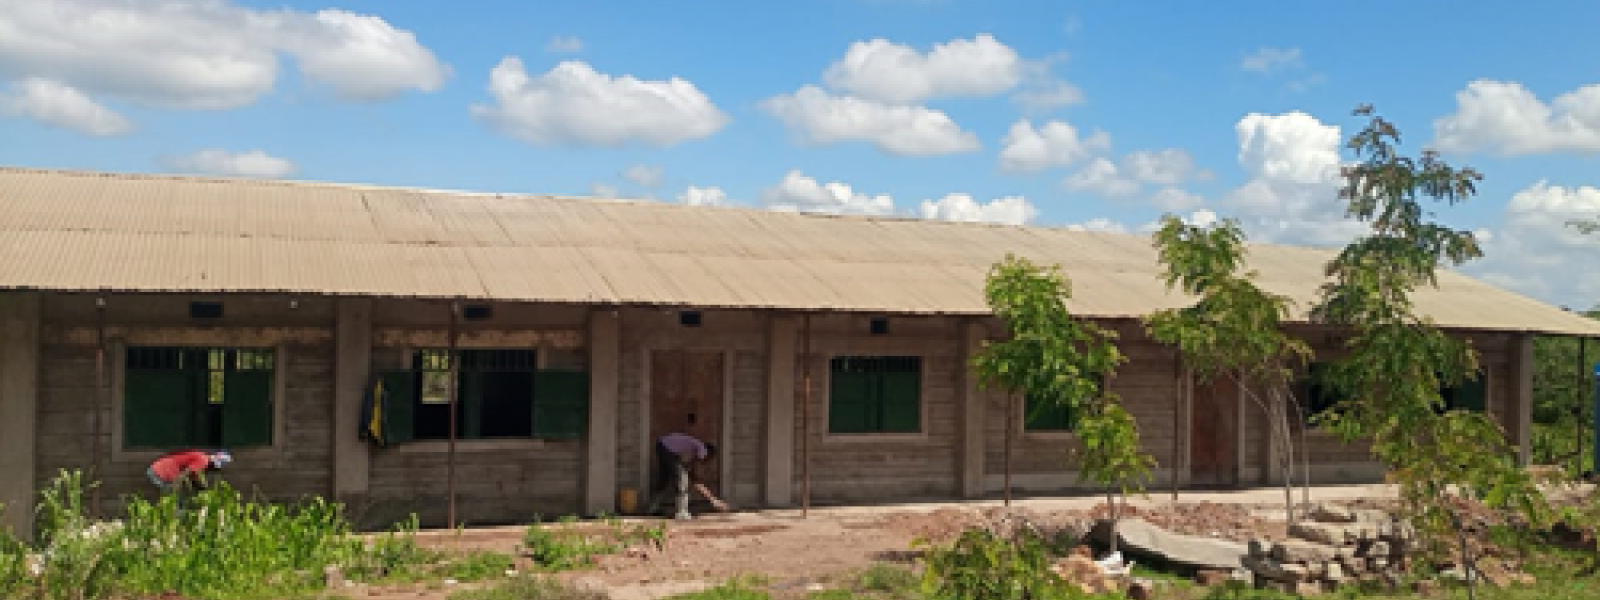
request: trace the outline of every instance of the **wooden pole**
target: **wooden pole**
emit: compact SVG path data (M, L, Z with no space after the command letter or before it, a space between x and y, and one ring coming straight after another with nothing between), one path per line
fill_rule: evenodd
M801 434L802 456L802 518L808 518L811 501L811 457L810 453L811 423L810 410L812 394L811 335L811 314L806 312L803 316L803 332L801 362L802 376L802 430Z
M1183 395L1185 386L1183 381L1184 365L1181 349L1175 346L1174 350L1175 358L1175 386L1177 393L1174 397L1172 410L1173 418L1173 432L1170 471L1171 495L1172 501L1175 505L1179 499L1180 471L1182 445L1180 441L1182 437L1182 427L1186 425L1183 421L1182 414Z
M459 369L458 342L458 315L459 303L451 302L450 306L448 344L449 375L448 379L449 407L449 432L447 450L447 468L448 526L453 529L457 526L455 465L456 461L456 447L458 424L458 387Z
M93 403L93 432L91 482L97 482L103 476L104 434L103 416L102 411L109 409L109 397L106 373L106 299L101 296L96 298L97 330L96 353L96 378L97 394ZM94 485L91 489L91 510L94 515L103 516L100 490L102 486Z
M1012 499L1012 444L1016 417L1015 413L1016 407L1016 395L1012 393L1007 395L1006 420L1004 439L1004 505L1009 507Z

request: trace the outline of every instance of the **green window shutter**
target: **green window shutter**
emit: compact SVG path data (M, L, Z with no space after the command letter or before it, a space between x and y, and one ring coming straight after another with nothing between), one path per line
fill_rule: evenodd
M866 433L876 431L879 426L877 415L877 382L872 373L853 371L836 371L830 374L830 383L828 417L830 433Z
M192 445L193 419L197 403L192 372L162 369L128 369L125 376L124 446L128 448L176 449Z
M221 441L224 446L235 448L271 445L273 428L273 394L274 372L270 370L231 371L225 374L224 397L221 409Z
M919 371L904 372L890 371L879 374L880 389L879 406L881 417L877 431L893 433L913 433L921 431L921 377Z
M483 437L483 409L484 375L481 371L458 371L458 395L456 399L459 411L458 431L460 439L477 439Z
M418 380L416 372L407 370L380 372L375 379L382 385L385 397L381 407L380 421L387 444L397 444L411 441L414 437L414 414L417 402Z
M534 378L533 417L533 435L537 438L571 439L584 437L587 429L589 406L589 372L579 370L541 370L536 373Z

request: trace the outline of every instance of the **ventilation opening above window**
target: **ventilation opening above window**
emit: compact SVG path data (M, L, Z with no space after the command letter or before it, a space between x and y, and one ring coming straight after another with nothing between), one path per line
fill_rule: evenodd
M877 317L871 319L869 323L869 330L872 335L887 335L889 332L889 320L885 317Z
M214 319L221 318L224 313L222 302L211 302L197 301L189 303L189 314L191 318L202 319Z
M473 305L465 305L462 309L462 316L465 321L483 321L491 319L493 315L493 306L485 304L475 304Z
M688 327L697 327L701 325L702 321L702 314L698 311L683 311L679 313L680 325Z

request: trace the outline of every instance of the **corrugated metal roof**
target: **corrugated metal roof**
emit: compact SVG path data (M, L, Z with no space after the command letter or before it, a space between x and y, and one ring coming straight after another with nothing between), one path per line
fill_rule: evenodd
M649 304L899 313L988 314L982 291L988 267L1009 252L1062 266L1073 282L1072 308L1081 315L1133 318L1188 302L1165 289L1147 236L906 219L818 216L755 210L306 183L0 168L0 289L294 293L620 304ZM1438 323L1453 327L1600 335L1600 323L1455 273L1444 273L1439 288L1418 293L1418 306ZM1332 250L1255 245L1250 258L1264 288L1293 297L1302 310L1310 305Z

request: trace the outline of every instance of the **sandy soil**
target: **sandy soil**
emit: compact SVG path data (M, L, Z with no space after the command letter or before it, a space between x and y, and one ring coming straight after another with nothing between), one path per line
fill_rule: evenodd
M637 545L621 553L600 558L596 567L562 574L563 578L604 584L608 587L688 580L719 581L742 575L763 575L777 589L795 589L848 576L879 562L909 564L916 558L915 540L948 541L970 527L1002 528L1023 520L1047 531L1085 529L1092 520L1110 514L1103 497L1020 498L1008 509L997 501L815 509L803 517L796 509L702 516L694 521L678 522L649 519L626 519L625 524L667 524L668 530L665 546ZM1167 494L1153 494L1118 507L1120 515L1141 517L1176 532L1246 541L1252 537L1282 539L1285 525L1272 511L1282 506L1281 488L1211 493L1184 493L1175 504ZM492 550L514 554L525 530L519 526L451 532L424 532L424 543L447 550ZM1350 486L1315 490L1313 502L1364 503L1393 496L1386 486Z

